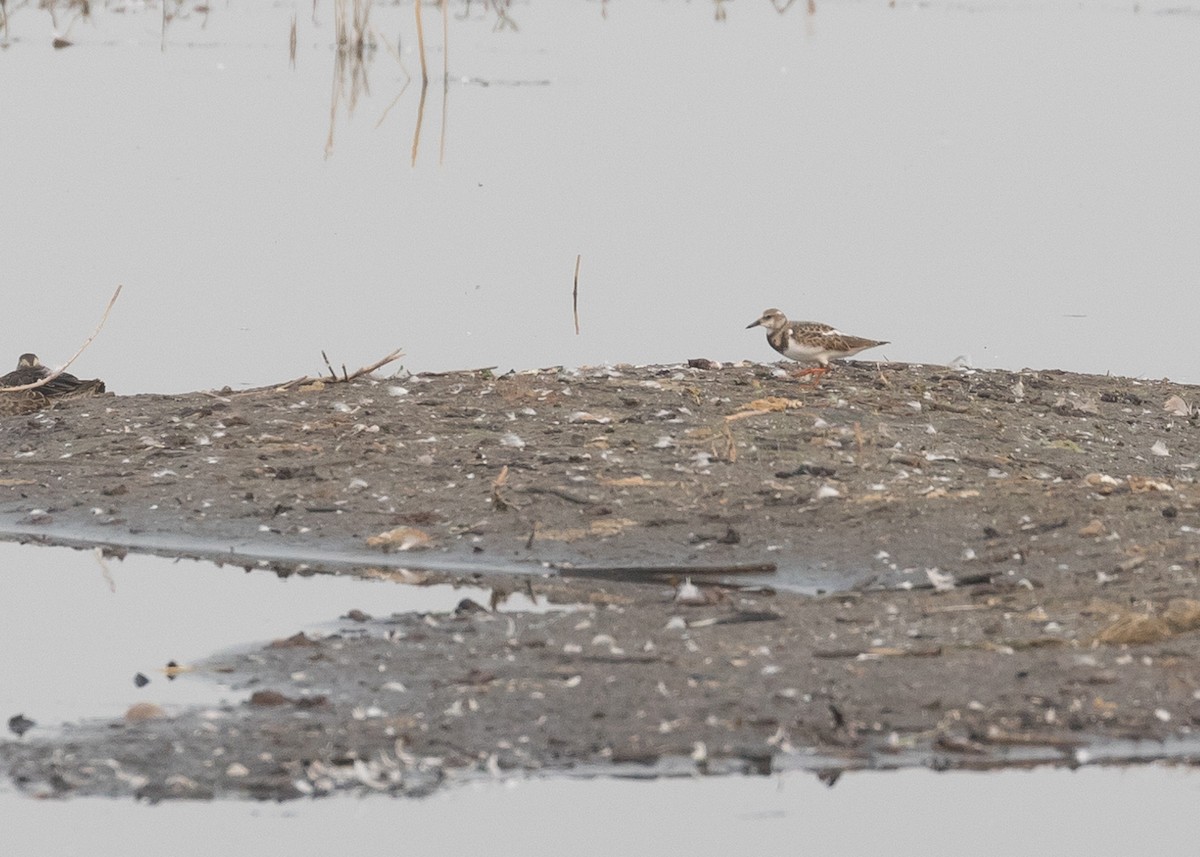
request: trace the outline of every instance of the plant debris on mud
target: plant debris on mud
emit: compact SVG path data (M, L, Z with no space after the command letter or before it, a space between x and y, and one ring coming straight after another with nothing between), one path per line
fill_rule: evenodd
M0 744L0 759L24 787L45 793L136 793L151 797L239 794L284 797L350 787L415 793L462 771L559 770L584 765L687 759L703 770L769 769L805 751L837 767L856 767L906 753L947 766L992 763L1021 746L1075 763L1097 739L1185 737L1200 718L1200 601L1193 600L1200 561L1195 387L1050 371L972 371L930 366L843 364L812 390L771 367L694 360L689 365L418 375L238 392L96 398L4 420L1 475L9 537L136 548L150 537L187 536L197 543L254 545L292 555L330 546L358 557L350 572L410 582L468 576L494 586L496 603L518 587L572 609L516 614L465 603L454 615L346 618L335 635L297 637L199 666L252 696L227 709L148 716ZM328 570L321 561L273 563L280 574Z

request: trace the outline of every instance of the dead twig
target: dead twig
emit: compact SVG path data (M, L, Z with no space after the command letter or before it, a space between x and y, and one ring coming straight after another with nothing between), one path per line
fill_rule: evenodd
M397 360L404 356L403 349L397 349L379 360L367 366L362 367L351 373L347 373L344 364L342 376L340 378L330 365L328 359L322 350L322 355L330 372L330 379L323 376L304 376L286 382L274 388L278 391L286 391L295 386L314 383L319 381L323 383L345 383L370 374L381 367Z
M35 389L44 386L60 376L83 352L92 342L100 332L104 325L113 306L120 294L123 286L119 284L107 305L100 321L92 333L66 363L54 370L47 376L29 384L11 387L0 387L0 393L17 392Z

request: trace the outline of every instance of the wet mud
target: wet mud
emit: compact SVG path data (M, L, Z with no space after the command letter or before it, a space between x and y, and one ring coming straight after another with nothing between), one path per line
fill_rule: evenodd
M100 397L2 421L0 482L9 538L108 545L110 552L187 540L217 558L292 574L333 570L413 582L462 578L546 597L567 609L513 614L466 602L454 615L368 616L341 604L335 632L296 636L192 666L250 694L245 704L192 712L132 711L123 719L0 743L0 762L32 793L290 797L350 788L419 794L458 776L510 770L555 771L675 763L703 771L808 766L824 770L907 763L970 767L1032 759L1078 764L1112 739L1186 740L1200 717L1200 600L1193 600L1200 562L1195 386L1049 371L1005 372L862 363L838 365L814 391L772 367L695 362L691 365L535 371L495 377L487 371L171 396Z

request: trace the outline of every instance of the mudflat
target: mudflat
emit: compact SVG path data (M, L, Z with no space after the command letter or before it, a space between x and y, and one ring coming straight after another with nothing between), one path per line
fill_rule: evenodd
M918 365L841 363L813 390L772 366L694 361L680 365L412 375L180 395L99 396L0 421L2 527L9 538L195 554L288 574L333 571L417 582L465 579L493 586L493 602L438 616L347 614L331 637L298 636L196 666L251 694L245 703L217 711L133 711L119 722L72 726L54 738L0 742L0 760L20 785L36 793L287 797L353 787L417 793L471 771L683 764L710 771L801 765L828 771L878 764L986 765L1049 759L1075 764L1111 739L1186 738L1200 717L1200 526L1196 386L1053 371L977 371ZM493 610L517 589L562 608L524 614Z

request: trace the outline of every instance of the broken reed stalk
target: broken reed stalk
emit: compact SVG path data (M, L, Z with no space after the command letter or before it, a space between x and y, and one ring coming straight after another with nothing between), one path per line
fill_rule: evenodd
M421 0L417 0L414 4L418 41L418 50L421 68L422 82L411 153L411 166L415 166L419 148L420 134L423 122L423 115L428 85L428 73L424 39L421 6Z
M296 64L296 57L298 37L297 32L297 16L294 12L290 30L289 47L289 52L290 66L294 71Z
M123 285L119 284L114 292L107 305L100 321L95 329L68 361L45 377L36 382L24 385L11 387L0 387L0 392L16 392L34 389L38 388L52 381L61 375L83 352L92 342L100 332L103 327L114 304L122 291Z
M578 310L578 289L579 273L581 261L581 254L577 254L574 276L573 301L573 311L575 330L576 335L580 335L580 324Z
M439 0L442 12L443 34L443 94L439 148L439 166L444 163L447 118L448 109L447 105L448 99L448 0Z
M286 382L273 388L277 391L286 391L296 385L312 383L319 381L326 383L345 383L370 374L385 365L399 359L405 355L402 349L396 349L381 359L367 366L362 367L348 374L343 364L342 377L338 377L336 372L331 366L323 350L322 355L330 372L330 379L323 376L304 376Z
M423 122L423 115L427 92L427 87L423 82L420 92L416 123L414 131L411 153L411 159L410 166L414 167L418 156L420 135Z
M420 0L416 0L414 4L417 31L419 55L422 75L422 87L428 86L428 74L423 31L421 5Z

